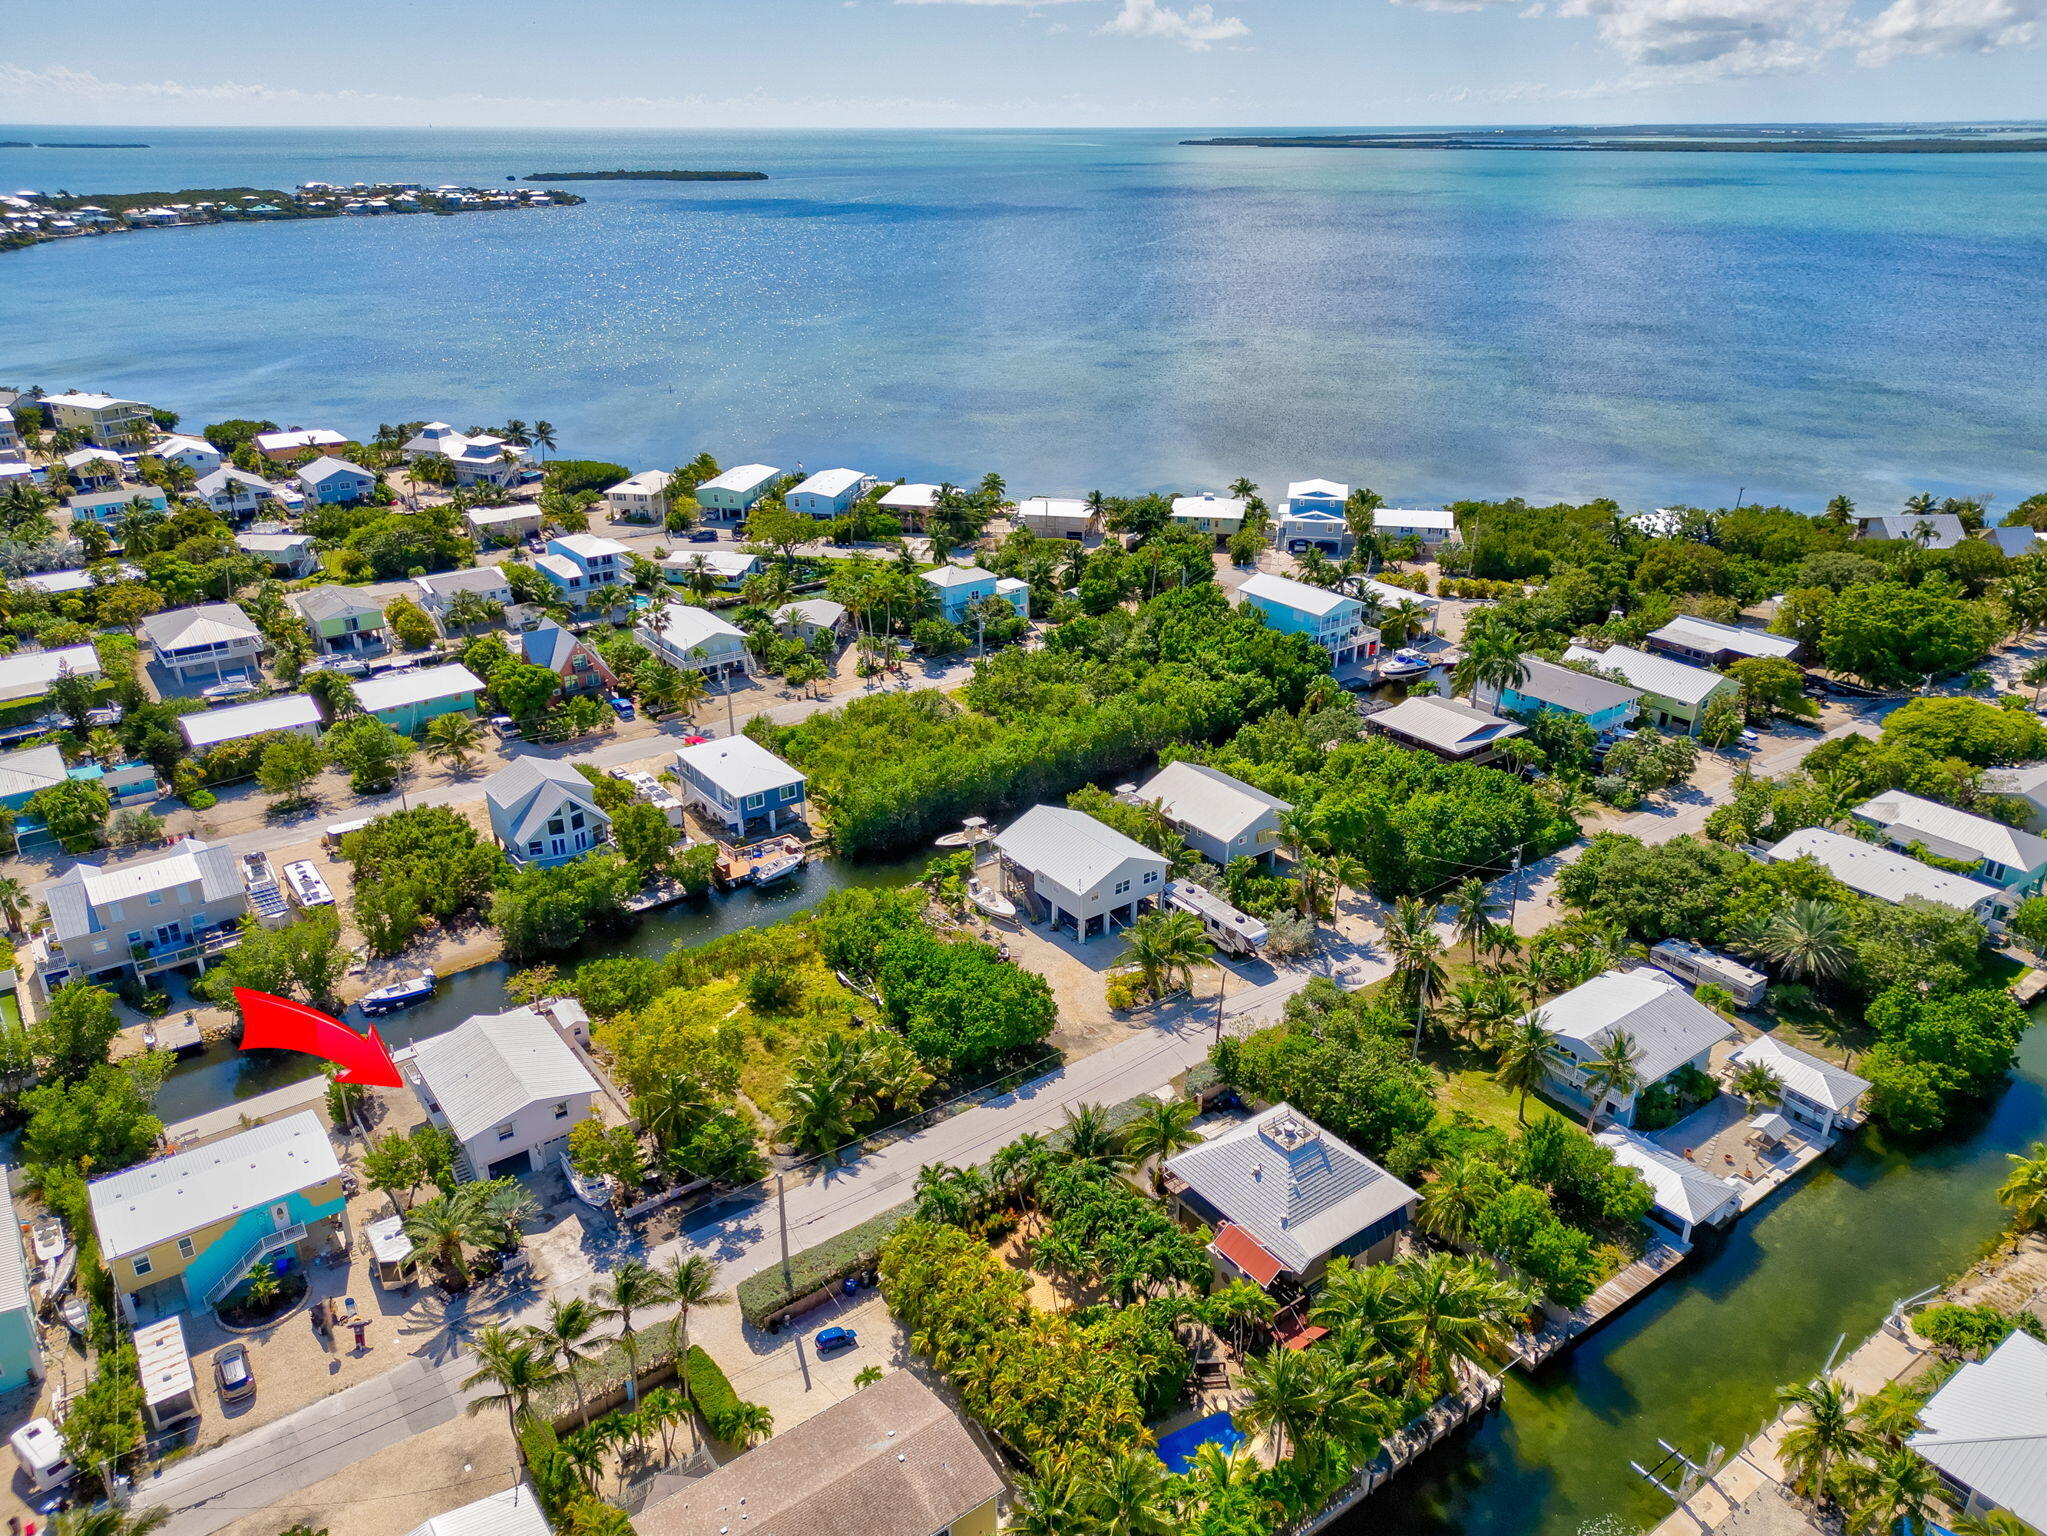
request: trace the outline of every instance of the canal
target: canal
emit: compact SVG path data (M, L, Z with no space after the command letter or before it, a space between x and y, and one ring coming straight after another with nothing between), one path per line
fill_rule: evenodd
M1910 1156L1884 1149L1872 1136L1779 1195L1533 1381L1516 1371L1507 1380L1503 1410L1431 1454L1337 1528L1347 1536L1390 1530L1405 1536L1577 1536L1589 1530L1644 1531L1670 1512L1669 1502L1630 1472L1630 1460L1653 1466L1659 1437L1697 1459L1714 1443L1731 1453L1773 1416L1772 1395L1779 1385L1816 1374L1844 1332L1850 1349L1879 1325L1893 1303L1942 1281L1978 1256L2004 1224L1994 1192L2009 1170L2005 1156L2047 1136L2047 1027L2034 1027L2023 1041L2015 1082L1968 1135Z

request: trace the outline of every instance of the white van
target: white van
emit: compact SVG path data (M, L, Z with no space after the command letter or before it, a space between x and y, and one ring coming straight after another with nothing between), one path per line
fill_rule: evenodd
M21 1468L38 1492L53 1490L71 1481L75 1475L75 1469L68 1459L58 1430L49 1418L38 1418L28 1422L10 1436L10 1444Z

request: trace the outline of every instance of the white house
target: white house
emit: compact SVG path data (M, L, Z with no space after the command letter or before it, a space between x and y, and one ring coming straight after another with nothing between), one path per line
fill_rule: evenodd
M23 1224L15 1221L9 1234L0 1234L0 1391L10 1392L42 1379L44 1363L36 1314L36 1298L32 1295L28 1258L23 1239ZM13 1191L12 1170L0 1164L0 1196L12 1207Z
M256 514L269 502L288 511L303 508L305 497L296 490L275 485L261 477L230 466L224 466L198 479L194 492L212 509L226 518Z
M1612 1128L1598 1133L1593 1139L1612 1153L1616 1166L1635 1170L1652 1191L1651 1219L1670 1230L1681 1243L1688 1244L1697 1228L1720 1226L1738 1216L1743 1190L1739 1184L1708 1172L1705 1168L1627 1130Z
M216 681L233 672L252 677L258 672L263 639L260 629L239 607L231 603L211 603L145 616L138 625L139 633L152 652L154 662L180 685Z
M1858 537L1864 539L1910 541L1930 550L1947 550L1959 544L1967 537L1967 531L1958 515L1950 513L1927 513L1857 516Z
M1718 669L1744 659L1766 658L1792 660L1800 647L1795 639L1683 614L1647 637L1646 647L1690 662Z
M117 486L125 475L125 465L120 455L108 449L89 447L66 453L61 460L74 486L82 490L104 489Z
M1495 760L1504 741L1525 733L1526 726L1465 703L1432 695L1414 695L1364 718L1366 727L1412 748L1428 751L1446 761L1469 762L1482 765Z
M1341 510L1326 510L1318 506L1303 509L1284 502L1276 512L1274 526L1274 541L1277 548L1292 553L1299 553L1311 546L1337 558L1348 554L1353 547L1354 537Z
M1097 519L1085 500L1076 498L1032 497L1019 502L1012 515L1013 524L1041 537L1081 540L1095 530Z
M934 483L905 483L894 486L877 499L877 507L908 526L920 527L936 505L941 488Z
M1039 804L999 833L993 842L1012 890L1034 921L1047 918L1054 929L1065 928L1083 942L1134 921L1141 911L1154 909L1163 894L1171 865L1164 857L1085 813L1061 806Z
M637 473L604 491L604 498L607 514L611 519L639 523L663 523L668 509L668 489L674 477L670 471L648 470Z
M446 632L449 613L456 601L465 593L474 594L502 609L513 605L514 595L500 565L486 565L476 567L424 575L413 578L419 604Z
M343 504L359 502L369 495L376 486L376 477L370 472L343 459L323 456L297 471L297 478L306 495L319 504Z
M1610 970L1546 1003L1532 1013L1553 1036L1571 1065L1551 1072L1550 1090L1579 1108L1592 1107L1592 1079L1584 1067L1600 1057L1617 1035L1626 1035L1634 1046L1635 1087L1622 1091L1601 1092L1599 1110L1621 1125L1632 1125L1640 1094L1688 1065L1707 1071L1713 1046L1737 1034L1728 1021L1696 1001L1682 983L1656 967L1642 966L1627 970Z
M228 742L276 733L288 733L312 737L317 735L322 723L317 705L311 696L300 694L274 697L178 716L179 729L196 755Z
M836 468L818 472L803 480L786 495L785 501L791 510L820 519L841 517L877 482L873 476L854 469Z
M1175 498L1171 504L1171 517L1175 526L1211 536L1218 545L1224 544L1240 530L1246 507L1244 499L1205 494Z
M1285 500L1286 504L1295 510L1331 514L1341 517L1350 495L1350 485L1326 479L1314 478L1288 484Z
M525 503L508 506L472 508L464 514L464 519L477 539L487 547L514 544L526 537L538 534L542 514L536 504Z
M1922 1429L1906 1443L1937 1470L1966 1514L1977 1516L2003 1509L2035 1529L2047 1529L2047 1345L2017 1329L1981 1362L1964 1363L1932 1396L1918 1415Z
M39 572L21 577L22 585L52 596L62 596L88 591L100 585L144 580L144 572L132 565L103 562L92 569L75 569Z
M90 643L49 650L11 653L0 657L0 703L40 697L47 693L51 685L61 676L84 676L96 679L101 676L101 667L96 650Z
M1971 913L1993 934L2000 932L2009 898L2001 888L1976 879L1939 870L1905 854L1824 828L1801 829L1759 854L1767 862L1782 862L1799 858L1812 858L1850 889L1872 898L1895 903L1917 898Z
M341 433L328 429L293 429L257 434L252 441L256 451L264 457L273 461L289 460L308 450L317 450L324 454L347 443L348 439Z
M527 1484L521 1483L509 1489L431 1518L409 1532L406 1536L552 1536L552 1530L540 1506L537 1494Z
M1370 609L1375 603L1380 611L1408 605L1424 610L1428 616L1421 629L1410 635L1410 639L1423 632L1434 634L1437 630L1442 599L1374 579L1368 578L1359 583L1357 595Z
M703 672L708 677L748 676L752 671L752 660L743 631L704 608L672 601L661 608L649 611L635 628L634 636L663 662L679 669Z
M483 791L494 837L513 862L549 868L583 855L604 841L611 818L598 806L593 787L581 773L565 762L522 755L484 782Z
M801 820L807 793L807 776L747 736L737 735L690 744L676 751L677 769L685 803L695 807L705 818L726 828L736 838L743 837L752 824L763 824L767 832L779 831L785 820Z
M1653 725L1697 735L1708 705L1717 697L1735 698L1740 686L1732 679L1712 670L1617 643L1602 651L1574 644L1562 655L1565 662L1586 662L1617 675L1640 693L1639 712Z
M167 856L106 867L80 862L41 889L49 911L48 958L40 969L46 989L74 979L113 980L129 973L144 979L166 969L193 963L203 968L206 957L240 939L239 923L250 907L235 851L225 844L209 844L187 837Z
M1440 509L1406 509L1378 508L1373 513L1373 530L1383 537L1394 538L1415 537L1426 548L1433 548L1444 543L1460 543L1460 537L1454 513Z
M727 470L699 485L695 497L700 508L711 518L729 520L744 517L773 487L781 477L782 470L762 464L748 464Z
M526 1171L545 1171L566 1149L570 1128L589 1115L599 1084L580 1058L547 1018L529 1006L498 1014L476 1015L454 1029L411 1047L401 1068L434 1123L444 1126L456 1140L470 1177L495 1178Z
M164 462L178 464L200 477L212 474L222 466L223 457L220 451L203 438L181 434L169 434L150 443L143 452Z
M718 588L729 591L736 590L746 578L762 569L760 558L743 548L713 548L707 549L687 548L671 552L660 561L663 579L673 585L689 585L700 568L709 574Z
M821 632L829 632L836 637L844 635L850 625L850 612L844 605L828 599L818 598L803 600L786 605L776 615L777 631L786 637L808 641Z
M250 534L236 535L235 543L243 552L267 563L275 570L294 578L302 578L312 574L318 567L318 559L313 547L314 541L309 534Z
M1976 862L1975 876L2020 898L2036 894L2047 876L2047 840L1993 820L1894 789L1857 806L1852 813L1859 821L1879 829L1893 847L1908 850L1916 846L1942 859Z
M2043 537L2042 532L2027 525L2022 524L1986 529L1984 536L2009 558L2016 558L2039 551Z
M1823 1139L1860 1120L1860 1102L1872 1084L1849 1071L1765 1034L1743 1044L1730 1058L1736 1069L1760 1064L1772 1072L1783 1086L1776 1109L1811 1136Z
M145 442L152 428L152 410L147 404L99 393L73 391L43 396L33 402L42 408L53 429L74 431L87 441L100 446L128 450Z
M2047 762L2042 762L1989 770L1985 776L1986 787L2019 800L2026 810L2026 829L2036 834L2047 833Z
M548 540L545 553L532 562L574 608L610 608L621 600L627 576L627 547L613 540L587 534L571 533Z
M1246 580L1239 589L1243 601L1259 611L1269 625L1284 632L1306 635L1327 651L1334 668L1366 661L1378 655L1380 632L1365 623L1363 605L1350 596L1278 575L1259 573Z
M1236 857L1270 860L1277 856L1280 841L1279 818L1292 809L1291 804L1210 766L1182 760L1163 767L1139 788L1135 797L1141 802L1158 802L1186 844L1208 862L1224 869Z
M24 441L21 437L12 410L0 406L0 463L17 464L24 462L26 455Z
M503 486L512 485L531 461L530 449L499 436L487 434L470 435L458 432L446 422L429 422L403 446L402 453L409 462L436 455L447 459L454 467L456 485L469 486L486 482Z

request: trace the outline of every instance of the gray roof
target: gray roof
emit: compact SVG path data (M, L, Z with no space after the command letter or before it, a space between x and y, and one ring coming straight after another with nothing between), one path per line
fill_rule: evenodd
M1416 695L1366 717L1366 723L1373 728L1422 743L1443 752L1461 756L1481 751L1509 738L1525 733L1526 726L1461 702L1428 695Z
M0 701L41 695L62 674L98 677L102 672L95 647L89 643L49 650L17 652L0 658Z
M2001 895L1998 888L1985 882L1940 870L1902 853L1826 829L1808 828L1792 833L1766 852L1770 861L1777 862L1811 856L1844 884L1861 894L1892 902L1918 897L1964 911L1974 911L1987 899Z
M292 694L179 716L179 728L195 750L279 730L291 730L321 723L317 704L309 695Z
M1897 514L1858 518L1864 538L1915 540L1922 524L1930 536L1925 547L1937 550L1952 548L1966 538L1966 530L1958 515L1949 513L1930 513L1926 514Z
M578 804L600 825L608 825L610 818L597 804L594 788L576 768L565 762L534 756L521 756L485 781L482 786L494 832L508 845L525 843L539 824L566 800Z
M325 584L291 594L289 600L302 616L313 622L375 612L381 621L381 608L363 594L339 585Z
M43 897L49 909L52 925L60 944L108 929L100 911L111 903L198 883L203 901L221 900L244 892L234 850L226 844L206 844L188 837L168 856L107 868L83 862L76 864L44 888Z
M466 1142L508 1120L528 1106L597 1092L596 1081L548 1020L529 1006L500 1014L474 1016L460 1026L415 1047L412 1058L421 1080L457 1139Z
M197 646L260 637L260 629L239 606L231 603L209 603L150 615L142 619L138 627L143 639L160 651L174 651Z
M2009 525L1986 530L1986 537L2009 557L2016 557L2032 552L2038 547L2041 537L2040 531L2027 525Z
M910 1370L894 1368L878 1381L769 1440L633 1517L638 1536L833 1536L933 1536L1003 1494L1005 1480L966 1424Z
M1651 1188L1656 1206L1683 1223L1692 1224L1711 1222L1739 1205L1742 1187L1627 1131L1612 1129L1597 1134L1594 1140L1611 1151L1618 1166L1634 1169Z
M1250 1233L1265 1250L1297 1275L1346 1241L1419 1198L1414 1190L1287 1104L1279 1104L1169 1160L1168 1170L1232 1223Z
M484 566L423 575L414 579L415 584L429 594L451 598L461 592L489 593L509 590L509 582L500 566Z
M1884 793L1855 808L1854 815L1885 827L1896 841L1907 843L1933 838L1967 850L2014 871L2033 871L2047 864L2047 841L2031 834L1958 809L1898 790Z
M1137 791L1140 800L1161 802L1170 818L1226 843L1238 837L1272 813L1292 810L1291 804L1210 766L1181 760L1164 767Z
M559 674L569 666L579 644L579 638L550 618L520 636L520 646L523 659L529 664L543 666Z
M55 745L28 748L0 755L0 796L26 795L65 781L69 777L61 748Z
M947 563L922 573L922 580L941 590L994 582L994 574L976 565L962 566Z
M1734 692L1736 684L1721 673L1617 643L1602 651L1574 644L1563 654L1565 662L1586 662L1621 675L1630 686L1687 705L1697 706L1719 691Z
M270 1204L288 1194L337 1178L341 1170L323 1122L312 1110L304 1110L211 1143L95 1180L89 1186L90 1202L104 1257L111 1261Z
M1025 870L1044 875L1069 891L1084 894L1128 860L1137 860L1164 873L1169 867L1168 859L1083 812L1061 806L1039 805L1028 811L996 836L995 843L999 851Z
M1574 1053L1580 1061L1595 1058L1616 1033L1626 1033L1634 1041L1641 1086L1654 1084L1716 1043L1737 1033L1725 1019L1695 1000L1683 984L1659 968L1644 966L1629 970L1610 970L1548 1001L1532 1012L1555 1036L1578 1047Z
M1731 1058L1738 1065L1759 1064L1768 1067L1791 1092L1836 1111L1851 1110L1871 1083L1848 1071L1766 1034L1742 1045Z
M299 478L306 483L316 485L337 477L352 479L374 480L375 476L369 471L349 461L331 456L323 456L296 472Z
M1519 694L1565 711L1587 716L1640 700L1640 691L1530 655L1521 657L1526 676L1512 687Z
M749 737L741 735L714 739L679 748L676 753L679 764L698 773L722 791L738 799L777 790L789 785L806 783L806 775Z
M551 1536L551 1528L532 1489L522 1482L509 1489L429 1519L410 1532L408 1536Z
M2047 801L2047 761L2006 768L1992 768L1985 773L1985 786L1999 793L2020 796L2039 801Z
M26 1310L31 1303L28 1260L19 1223L9 1220L10 1236L0 1238L0 1314ZM7 1197L10 1216L12 1211L12 1169L0 1164L0 1194Z
M834 628L844 620L848 612L845 606L832 600L819 598L799 601L784 606L777 614L779 624L807 623L822 628Z
M2047 1529L2047 1346L2022 1331L2013 1333L1982 1362L1966 1364L1934 1394L1919 1416L1925 1429L1909 1441L1912 1449L1954 1480L2034 1526Z
M1747 657L1769 657L1788 660L1799 649L1796 639L1687 615L1676 618L1648 637L1685 649L1701 652L1736 651Z

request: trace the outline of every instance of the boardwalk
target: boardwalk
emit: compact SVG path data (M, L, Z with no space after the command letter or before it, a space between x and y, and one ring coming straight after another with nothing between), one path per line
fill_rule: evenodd
M1615 1275L1568 1315L1553 1321L1529 1341L1515 1343L1516 1362L1529 1370L1539 1366L1611 1317L1681 1264L1689 1255L1689 1247L1654 1239L1645 1254Z

